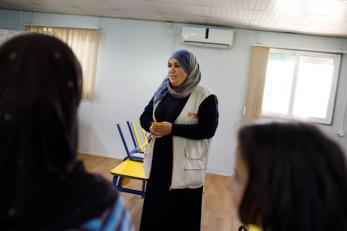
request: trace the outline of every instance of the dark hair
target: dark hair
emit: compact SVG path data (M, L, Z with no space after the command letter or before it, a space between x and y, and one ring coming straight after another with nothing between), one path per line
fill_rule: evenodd
M302 123L281 123L274 122L265 124L253 124L242 127L238 134L239 152L249 170L249 179L238 211L241 221L246 224L257 224L265 231L303 231L313 230L317 231L336 230L347 230L347 177L346 162L343 152L337 144L328 138L318 129L313 125Z

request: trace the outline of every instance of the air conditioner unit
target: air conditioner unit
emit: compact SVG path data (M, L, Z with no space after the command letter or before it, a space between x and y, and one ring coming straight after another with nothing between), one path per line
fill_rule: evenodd
M220 48L231 48L231 47L233 43L233 31L231 30L217 29L207 28L187 27L183 27L182 30L182 41L187 44L189 45L200 46L215 47Z

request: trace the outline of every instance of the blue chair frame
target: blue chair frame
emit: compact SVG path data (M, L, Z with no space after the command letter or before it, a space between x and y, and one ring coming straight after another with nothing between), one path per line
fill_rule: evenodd
M130 150L129 149L123 133L121 128L119 124L117 124L117 128L119 133L124 147L128 158L134 161L138 161L143 162L143 152L139 150L136 143L133 132L132 131L131 126L129 121L127 121L128 128L134 144L134 149Z

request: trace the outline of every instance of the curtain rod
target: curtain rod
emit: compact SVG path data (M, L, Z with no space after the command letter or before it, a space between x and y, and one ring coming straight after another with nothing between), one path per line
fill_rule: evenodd
M256 43L257 44L252 44L252 46L257 47L262 47L278 49L298 50L303 51L311 51L327 53L334 53L343 54L347 54L347 50L331 50L321 49L311 48L293 47L288 47L276 46L264 44L260 44Z
M40 24L24 24L24 26L34 26L49 27L67 28L76 29L85 29L98 30L102 28L98 27L81 27L65 26L61 26Z

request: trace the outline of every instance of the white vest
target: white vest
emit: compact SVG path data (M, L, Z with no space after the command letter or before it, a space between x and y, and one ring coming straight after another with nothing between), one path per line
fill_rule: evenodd
M177 136L173 136L173 160L172 179L170 188L174 189L187 188L198 188L204 184L207 161L210 139L204 139L198 140ZM198 119L197 117L200 104L210 95L212 94L210 90L199 85L191 94L183 109L174 124L198 124ZM152 161L155 139L153 136L145 151L144 160L145 176L149 178Z

